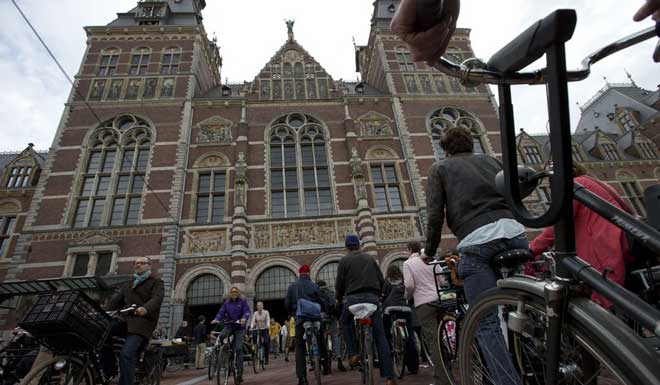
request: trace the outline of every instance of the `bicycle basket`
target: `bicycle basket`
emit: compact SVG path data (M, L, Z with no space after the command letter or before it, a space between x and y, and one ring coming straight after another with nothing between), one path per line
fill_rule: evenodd
M86 295L78 291L62 291L40 295L19 325L30 333L49 349L56 352L78 350L97 350L102 346L108 334L112 319L96 304Z
M456 290L451 289L438 290L439 298L439 302L444 311L449 312L454 312L457 308L458 303L457 300L458 295Z

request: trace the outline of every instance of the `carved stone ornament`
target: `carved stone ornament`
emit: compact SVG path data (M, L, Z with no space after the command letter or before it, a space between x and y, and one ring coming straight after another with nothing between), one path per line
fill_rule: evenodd
M264 225L255 226L253 231L254 237L254 246L259 249L272 248L283 248L304 245L318 245L343 243L347 234L355 233L355 228L350 220L340 220L341 221L309 222L299 222L282 224Z
M197 138L197 143L230 143L233 141L231 128L235 125L232 121L223 118L219 116L214 116L201 122L197 125L199 132Z
M302 55L296 50L289 50L284 53L284 57L285 61L294 62L299 61L302 59Z
M411 222L410 217L402 217L398 218L378 218L377 221L378 230L380 239L385 240L394 240L411 239L416 237L414 224Z
M376 112L372 111L363 115L357 119L358 124L360 128L360 135L364 137L393 136L393 131L391 127L392 121L386 116Z
M367 155L367 159L369 160L378 159L395 159L398 157L390 151L390 150L382 148L377 148L369 151Z
M202 254L225 251L226 247L226 232L223 228L222 230L193 232L186 238L186 244L184 248L188 254Z
M224 167L229 166L229 165L226 159L220 156L216 155L209 155L201 161L195 166L198 168L211 168Z
M13 202L8 201L4 202L0 202L0 213L5 213L10 214L17 213L20 211L20 207L15 203Z
M71 245L72 247L80 246L97 245L114 244L118 244L118 240L114 238L103 232L95 231L84 237Z
M236 167L236 177L237 181L240 181L245 182L247 177L247 164L245 160L245 156L243 152L239 152L238 154L235 169Z
M363 176L362 163L357 150L354 146L352 149L352 155L350 161L352 176L352 177L357 178L355 177Z

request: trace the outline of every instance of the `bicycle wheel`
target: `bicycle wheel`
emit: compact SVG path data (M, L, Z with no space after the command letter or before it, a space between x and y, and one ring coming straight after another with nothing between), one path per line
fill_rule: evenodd
M321 385L321 377L322 373L320 356L317 338L315 335L312 335L310 339L308 335L307 344L308 355L310 356L314 374L314 380L316 385Z
M215 375L218 370L219 360L219 352L218 347L214 348L209 358L208 367L208 379L212 381Z
M222 346L219 350L217 356L216 380L216 385L228 385L229 376L231 375L231 355L227 346Z
M458 354L459 325L455 315L447 314L443 316L438 327L437 340L440 362L443 371L450 384L454 385L458 384L459 372L459 367L457 358Z
M548 320L544 299L522 291L502 289L493 289L478 302L471 306L461 329L458 353L462 385L485 384L510 384L545 385L545 369L546 325ZM558 383L570 385L589 384L616 384L639 385L643 383L657 383L657 376L650 382L640 382L631 366L645 365L639 356L632 355L628 363L621 362L627 358L618 345L635 345L634 337L626 334L635 334L623 325L615 325L619 320L594 304L582 299L572 301L562 330ZM512 330L508 325L509 315L519 307L523 310L521 314L516 314L516 320L524 319L521 332ZM484 325L494 325L507 333L499 333L500 345L496 343L492 335L479 330L482 320ZM587 320L574 320L571 313L577 308L575 303L580 303L579 311L586 315ZM597 336L604 331L598 329L607 329L604 333L611 333L614 338L623 335L620 343ZM607 322L589 318L592 314L598 316ZM657 356L651 356L651 362L657 362ZM644 352L637 351L644 357Z
M254 374L258 374L258 361L257 352L253 344L250 348L250 356L251 364Z
M370 326L361 326L365 329L363 333L364 342L363 343L363 359L362 363L363 377L363 383L366 385L374 385L374 364L375 356L373 346L373 340Z
M392 354L393 366L395 374L400 380L404 377L405 369L405 351L406 345L405 336L405 332L401 326L394 324L392 331Z
M20 382L24 384L37 385L48 385L52 384L63 385L76 385L80 384L89 385L94 385L94 378L90 367L86 367L81 359L73 356L56 356L44 362L32 369L28 375Z
M141 383L143 385L159 385L160 383L162 371L161 372L162 364L162 350L158 349L145 352L145 354L142 362L143 368L143 375Z

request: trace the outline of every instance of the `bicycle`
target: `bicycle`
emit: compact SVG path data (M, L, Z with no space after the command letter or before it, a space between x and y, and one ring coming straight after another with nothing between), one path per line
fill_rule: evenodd
M406 318L400 317L404 314L408 314L412 313L412 308L405 306L389 306L384 309L384 314L390 316L392 320L390 329L391 329L390 333L392 340L391 346L394 371L398 379L403 379L405 373L406 359L406 349L408 337L407 322Z
M215 375L219 372L220 368L219 363L220 349L222 346L220 339L220 332L211 331L211 335L215 340L210 352L209 351L208 366L208 379L212 381Z
M18 384L20 379L28 372L34 361L37 355L39 347L31 336L23 330L17 328L12 331L12 337L0 350L0 385L11 385Z
M337 358L334 354L333 329L332 323L336 322L333 317L323 312L321 321L323 326L323 335L322 342L324 345L326 353L326 359L327 361L326 366L327 374L331 374L332 370L332 362Z
M544 254L543 261L550 270L549 277L543 280L516 274L499 280L496 287L483 294L480 300L471 305L462 326L458 350L461 379L464 385L486 383L501 384L503 379L495 378L497 365L513 364L516 373L507 373L506 383L519 384L595 383L608 381L625 384L658 384L660 380L660 367L657 353L652 346L647 346L637 333L615 316L590 300L587 291L594 289L655 336L660 338L660 311L643 301L634 294L608 280L607 273L601 273L576 256L572 203L574 198L617 226L632 234L650 250L660 254L660 233L623 211L615 208L573 181L567 83L588 78L591 65L614 53L660 34L660 24L615 42L592 54L583 61L583 68L573 71L566 70L565 44L572 36L578 18L573 10L559 10L538 22L499 51L486 63L471 58L459 65L443 58L434 64L435 68L451 76L458 76L468 84L489 83L498 85L504 168L495 181L518 221L529 227L555 226L555 251ZM523 177L518 172L511 90L513 84L545 84L547 88L551 147L554 170ZM543 215L536 217L524 207L521 191L536 187L540 179L547 176L551 179L551 205ZM494 340L476 340L482 322L499 322L506 334L505 354L496 358L488 349ZM520 250L501 256L500 260L512 270L529 260L529 250ZM547 62L546 69L532 72L518 72L545 54Z
M356 332L360 362L362 383L366 385L374 385L374 376L375 358L373 334L371 315L377 311L378 306L370 303L360 303L349 306L349 310L353 315L357 333Z
M262 330L258 329L252 331L253 335L253 344L256 348L256 354L258 366L263 370L265 370L265 361L267 352L265 350L265 342L263 337Z
M303 327L304 331L303 338L305 340L307 353L313 367L315 385L321 385L322 368L321 367L321 357L319 343L319 337L321 325L321 321L303 321Z

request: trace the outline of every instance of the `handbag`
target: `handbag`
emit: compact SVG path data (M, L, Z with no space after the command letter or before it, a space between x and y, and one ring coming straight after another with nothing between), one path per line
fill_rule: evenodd
M304 320L319 320L321 317L321 305L312 301L300 297L300 285L297 291L297 298L296 318Z

